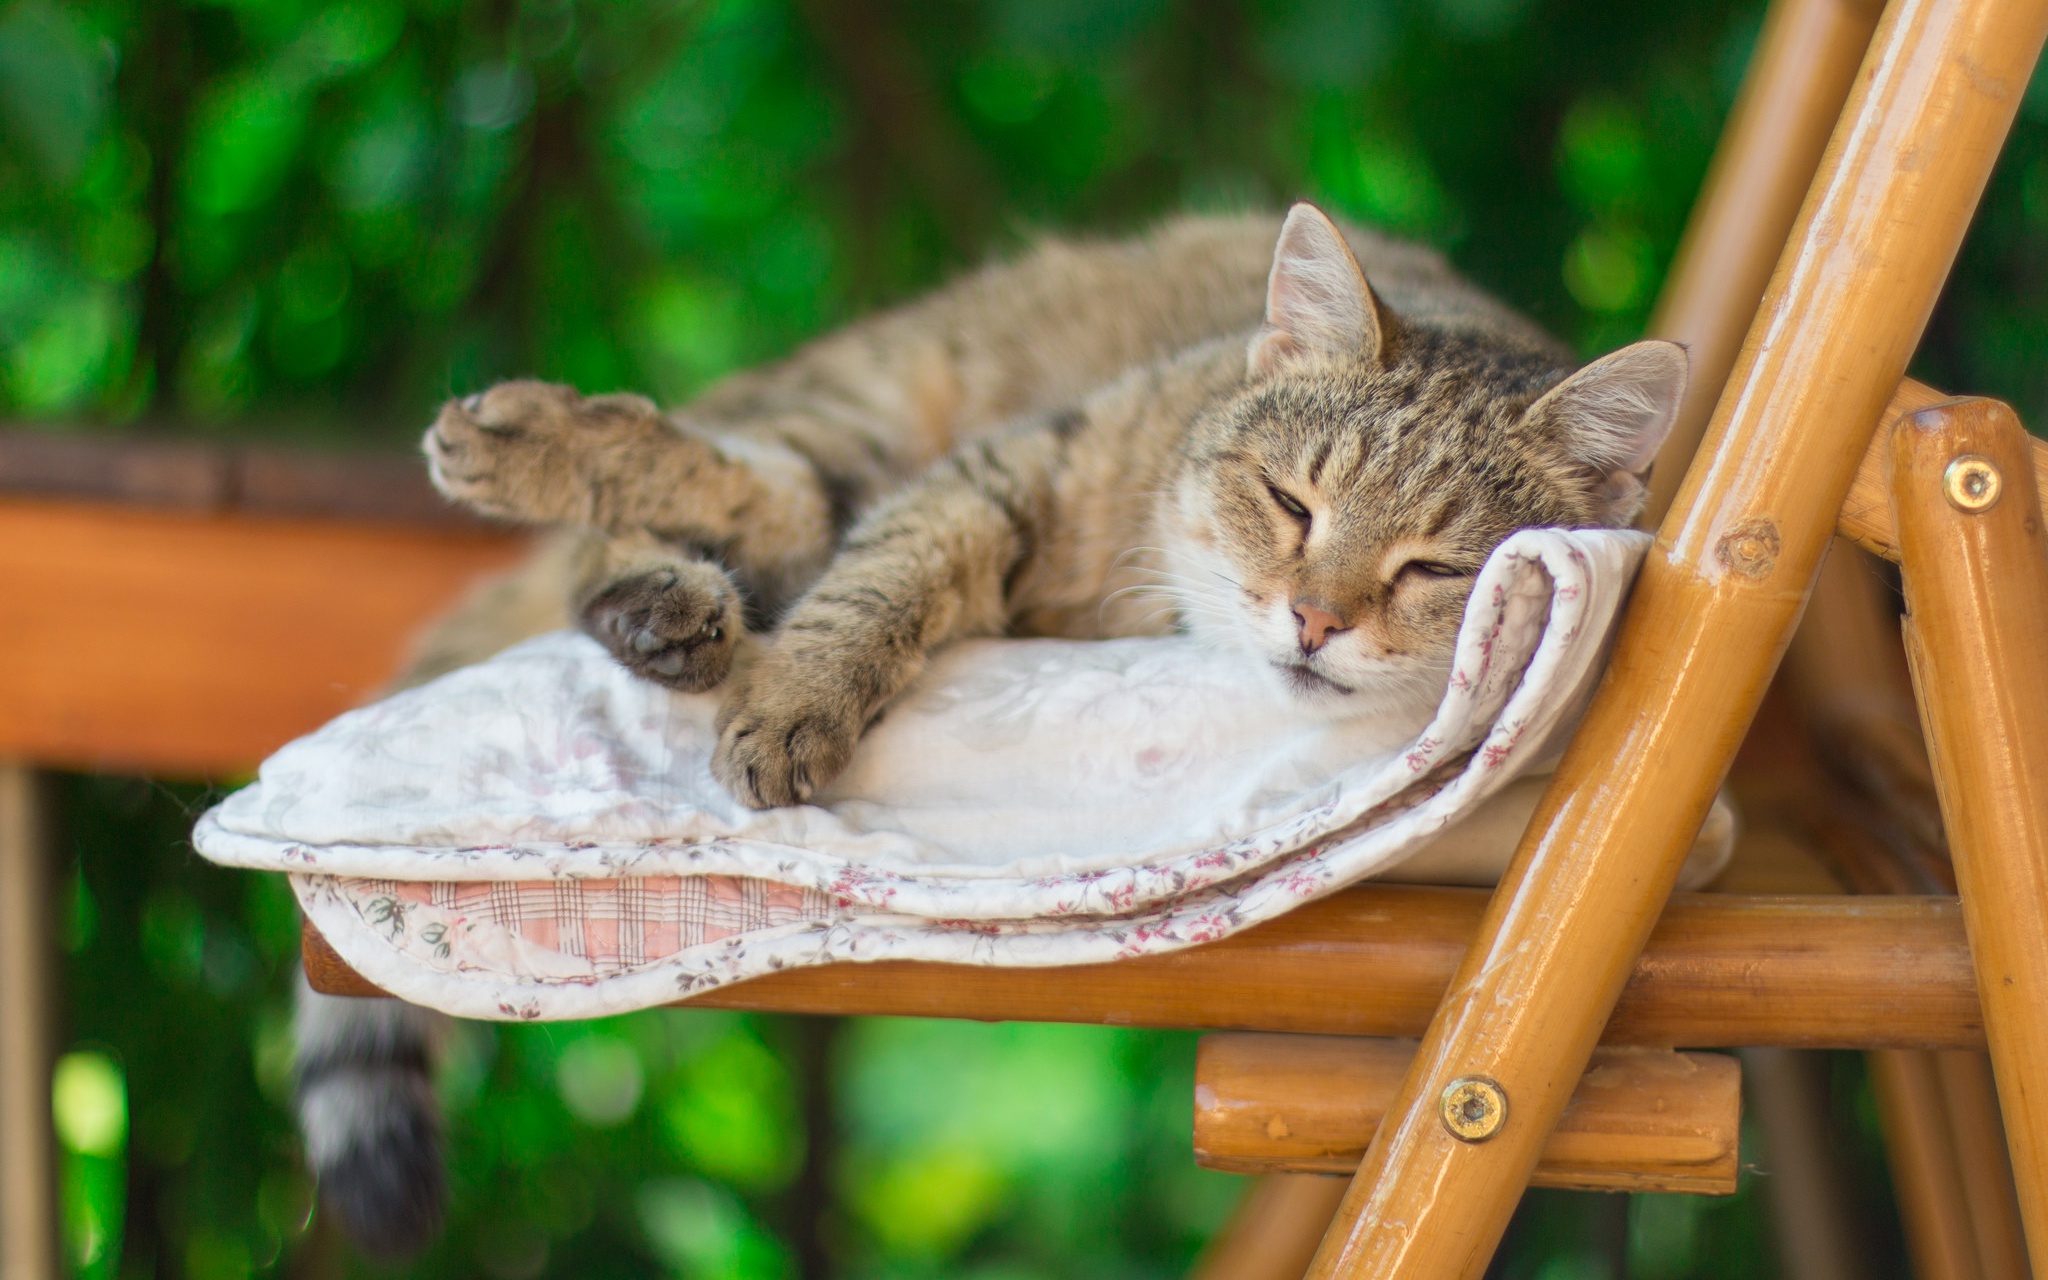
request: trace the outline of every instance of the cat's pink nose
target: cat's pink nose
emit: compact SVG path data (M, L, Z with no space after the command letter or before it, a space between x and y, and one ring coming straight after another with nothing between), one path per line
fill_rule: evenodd
M1312 601L1297 598L1290 607L1298 623L1300 644L1304 654L1314 653L1324 646L1330 635L1347 629L1347 625L1341 616Z

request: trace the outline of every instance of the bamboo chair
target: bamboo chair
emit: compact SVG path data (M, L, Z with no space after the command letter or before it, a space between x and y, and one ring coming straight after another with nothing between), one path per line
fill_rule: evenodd
M769 1010L1077 1021L1422 1040L1416 1047L1220 1039L1204 1049L1251 1104L1293 1107L1329 1162L1357 1161L1351 1183L1282 1174L1263 1183L1204 1269L1213 1278L1479 1276L1531 1176L1557 1177L1555 1130L1600 1043L1658 1050L1633 1062L1668 1068L1671 1046L1851 1047L1883 1052L1876 1073L1917 1269L1929 1277L2022 1274L2021 1223L2048 1259L2048 1131L2023 1074L2048 1035L2048 938L2039 913L2048 887L2048 706L2023 646L2048 633L2048 576L2036 478L2042 458L2003 405L1947 399L1901 379L2048 30L2048 0L1896 0L1882 17L1868 0L1777 0L1653 328L1691 346L1695 385L1653 490L1660 530L1601 691L1497 892L1363 886L1221 943L1166 956L1047 972L881 963L779 973L692 1002ZM197 649L112 691L80 682L72 702L48 693L65 620L40 614L43 646L0 691L0 755L45 762L193 760L177 734L204 722L174 696ZM1885 896L1670 895L1679 863L1754 720L1748 743L1782 784L1749 809L1756 833L1825 856L1848 887ZM1608 1096L1618 1133L1659 1168L1628 1171L1615 1143L1580 1172L1607 1185L1670 1185L1677 1134L1627 1126L1656 1110L1654 1071ZM1909 598L1910 684L1887 618L1843 548L1820 570L1835 532L1903 565ZM117 553L107 510L0 505L0 520L74 521L103 535L90 571L135 580L133 527ZM181 534L257 556L253 535L299 537L346 560L364 547L326 525L236 527L223 516ZM313 985L337 995L376 993L309 931L304 955ZM513 552L504 542L447 533L454 550L441 571L452 580ZM1239 1133L1241 1168L1301 1168L1280 1136ZM1707 1067L1720 1084L1669 1095L1726 1131L1726 1070ZM189 602L161 601L180 641L204 632ZM216 584L224 595L285 589L260 573ZM303 654L274 692L306 701ZM356 565L367 590L372 562L404 559L395 543ZM248 636L215 635L229 653L250 653ZM1789 646L1780 697L1764 697Z

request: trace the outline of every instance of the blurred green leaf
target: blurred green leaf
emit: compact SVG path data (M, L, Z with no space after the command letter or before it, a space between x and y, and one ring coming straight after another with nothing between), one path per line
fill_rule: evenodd
M695 1170L750 1191L781 1188L796 1173L803 1151L801 1132L795 1123L791 1083L786 1066L746 1028L736 1026L682 1062L662 1109L662 1122L678 1154Z
M1510 33L1524 21L1532 7L1532 0L1435 0L1435 8L1443 28L1447 33L1468 39L1497 39Z
M275 197L296 157L298 143L307 123L308 106L300 89L279 77L255 74L212 89L196 111L183 174L186 202L198 213L215 216L255 209Z
M1396 50L1400 14L1393 6L1344 0L1288 0L1280 5L1266 6L1268 26L1260 48L1265 63L1278 75L1312 90L1339 90L1353 88L1379 77Z
M106 1053L82 1050L64 1054L52 1073L52 1108L57 1135L68 1150L91 1156L111 1156L120 1153L126 1141L128 1117L125 1078L119 1066Z
M885 1253L917 1261L944 1262L955 1256L991 1219L1008 1189L1008 1178L995 1155L972 1145L923 1145L914 1150L851 1163L842 1188L851 1207Z
M1006 51L992 51L968 63L961 72L960 87L964 99L975 112L992 123L1013 125L1028 122L1041 114L1060 79L1056 68L1044 58Z
M1636 207L1649 181L1649 149L1640 118L1627 104L1612 97L1598 96L1575 101L1563 120L1558 139L1558 168L1564 190L1580 207L1595 213L1607 215Z
M573 1040L556 1061L557 1086L566 1106L580 1121L598 1128L613 1128L628 1119L638 1107L644 1085L644 1071L632 1044L608 1035L592 1035Z
M1645 303L1654 268L1650 260L1650 247L1644 236L1626 227L1593 227L1582 232L1567 249L1563 270L1564 282L1574 298L1588 310L1601 313L1626 312Z
M100 127L105 111L106 87L112 68L112 47L96 47L79 26L72 13L39 0L20 0L0 13L0 117L30 142L50 177L61 182L76 176Z
M676 1274L689 1280L783 1280L792 1273L787 1250L750 1220L744 1209L729 1195L697 1179L674 1179L644 1183L634 1197L639 1219L651 1245Z

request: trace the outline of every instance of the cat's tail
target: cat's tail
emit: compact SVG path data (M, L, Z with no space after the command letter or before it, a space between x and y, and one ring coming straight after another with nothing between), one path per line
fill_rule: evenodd
M301 976L296 997L296 1108L310 1168L318 1183L322 1204L364 1254L382 1261L400 1261L422 1250L440 1230L446 1199L439 1107L431 1082L432 1061L443 1031L444 1016L393 999L324 996L313 991Z
M393 999L324 996L313 991L301 977L296 995L296 1108L310 1168L318 1181L321 1201L364 1254L382 1260L403 1260L430 1244L441 1226L446 1198L441 1118L431 1082L432 1061L446 1025L446 1017ZM419 638L406 670L385 692L418 686L448 671L483 659L525 638L572 625L566 606L576 560L593 534L569 529L545 538L535 553L508 571L487 580Z

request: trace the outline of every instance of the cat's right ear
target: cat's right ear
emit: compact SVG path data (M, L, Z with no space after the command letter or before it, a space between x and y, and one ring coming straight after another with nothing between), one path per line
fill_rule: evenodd
M1591 362L1548 391L1527 412L1524 421L1555 432L1575 461L1591 470L1599 479L1596 495L1606 522L1619 527L1634 518L1646 495L1650 469L1680 410L1687 382L1689 361L1686 350L1677 343L1655 339L1640 341Z
M1269 278L1265 322L1248 347L1247 374L1256 380L1291 364L1359 358L1378 360L1389 332L1390 318L1374 294L1340 230L1321 210L1304 201L1291 207L1279 237Z

